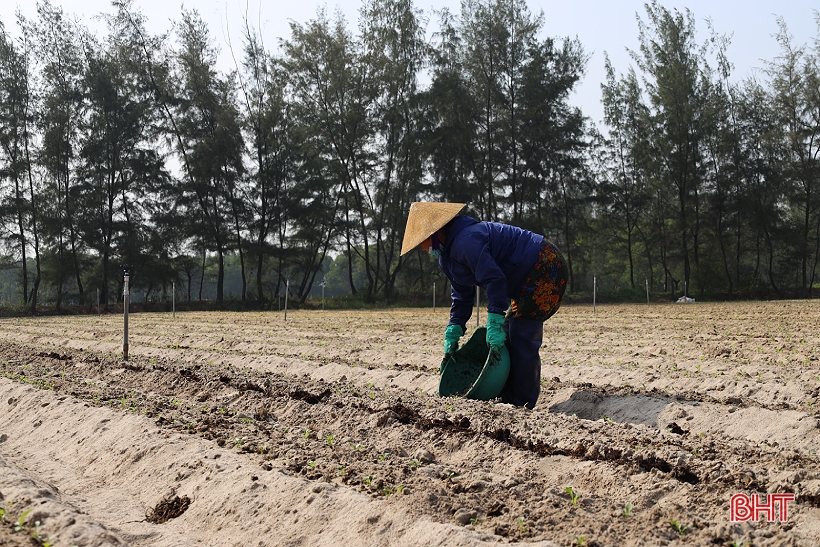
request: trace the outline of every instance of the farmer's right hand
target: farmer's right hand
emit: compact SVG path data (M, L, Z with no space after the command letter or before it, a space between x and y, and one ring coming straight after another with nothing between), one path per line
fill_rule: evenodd
M464 335L464 330L460 325L452 324L447 326L444 337L444 352L446 356L454 353L458 347L459 338Z

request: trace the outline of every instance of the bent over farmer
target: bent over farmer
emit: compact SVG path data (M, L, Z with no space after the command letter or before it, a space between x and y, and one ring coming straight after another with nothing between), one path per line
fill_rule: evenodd
M454 352L471 316L476 294L475 287L480 286L485 289L488 301L486 340L492 351L499 352L506 341L510 354L510 374L500 396L503 402L532 409L539 398L541 363L539 352L543 337L543 322L551 317L560 306L567 282L567 268L563 257L554 244L542 236L520 228L495 222L483 222L459 214L466 205L461 203L417 202L411 204L401 251L403 255L420 245L423 250L438 258L440 268L452 284L450 320L444 333L444 351L446 355Z

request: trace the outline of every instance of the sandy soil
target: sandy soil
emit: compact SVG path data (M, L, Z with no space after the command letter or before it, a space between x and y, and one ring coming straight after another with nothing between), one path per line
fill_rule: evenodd
M545 325L541 398L534 412L502 404L436 396L441 340L448 310L320 312L261 313L135 314L130 317L130 360L122 361L122 317L60 317L0 320L0 506L6 509L0 527L0 545L108 546L247 545L466 546L521 542L542 546L745 545L820 545L820 468L817 455L820 393L820 305L810 302L618 306L566 306ZM795 493L786 522L730 522L729 499L734 494Z

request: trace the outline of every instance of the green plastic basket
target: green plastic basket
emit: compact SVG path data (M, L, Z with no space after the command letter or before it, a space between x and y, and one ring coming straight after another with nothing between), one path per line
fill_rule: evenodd
M441 374L438 392L441 397L460 396L472 399L483 400L489 400L498 396L507 380L510 368L510 359L508 350L505 346L501 352L499 359L494 359L486 342L486 327L479 327L473 333L467 342L463 345L452 355L444 357L441 367Z

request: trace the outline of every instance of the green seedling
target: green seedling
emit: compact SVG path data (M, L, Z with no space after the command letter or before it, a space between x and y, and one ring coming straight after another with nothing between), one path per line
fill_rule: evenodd
M312 468L315 467L316 463L316 461L314 460L310 460L307 465Z
M566 486L565 491L570 497L571 504L574 506L577 506L580 500L580 496L576 493L572 487L567 487Z
M405 486L403 485L399 485L397 488L397 492L398 494L402 494L405 488Z
M325 440L329 447L333 448L334 444L334 436L331 434L330 434L325 437Z
M345 467L340 467L340 469L338 471L338 475L341 476L345 476L347 471L347 468Z
M574 536L576 543L579 547L583 547L585 540L585 536L576 536L578 535Z
M685 534L688 527L680 523L673 519L670 519L668 522L679 535L683 535Z
M623 511L623 516L626 518L630 517L632 513L633 507L633 505L628 503L625 507Z
M416 468L421 466L422 465L420 461L416 458L414 458L410 460L409 465L412 467Z
M42 543L43 547L50 547L57 538L59 534L54 534L46 538L40 533L41 522L39 520L34 523L34 529L31 533L31 535L34 539L38 540Z
M385 453L379 455L378 457L379 461L384 461L388 459L389 457L389 453L385 452Z
M517 521L519 535L526 535L528 531L528 528L525 522L524 516L520 516Z
M23 512L18 518L17 523L14 528L15 532L20 532L24 530L24 521L26 517L30 512L31 514L31 510L30 510Z
M388 488L384 488L379 492L385 497L387 497L393 494L394 492L392 489Z
M303 438L307 439L308 438L309 438L312 432L311 429L307 428L305 428L303 434Z
M480 522L480 518L476 517L470 519L470 524L474 526L478 525L481 521Z

